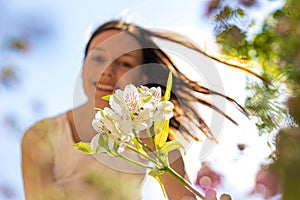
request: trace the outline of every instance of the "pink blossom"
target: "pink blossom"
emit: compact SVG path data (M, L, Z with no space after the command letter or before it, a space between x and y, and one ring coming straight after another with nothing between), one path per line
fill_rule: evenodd
M266 199L268 199L280 193L281 191L280 181L279 180L277 175L269 169L263 168L262 168L257 172L255 180L255 184L253 193L260 194Z
M205 192L206 192L210 189L216 189L221 183L221 175L213 170L212 170L208 164L209 163L203 163L200 169L197 174L197 179L196 177L195 185L199 187Z

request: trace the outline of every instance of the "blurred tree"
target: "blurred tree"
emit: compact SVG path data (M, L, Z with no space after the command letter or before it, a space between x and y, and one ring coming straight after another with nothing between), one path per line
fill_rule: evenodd
M300 195L300 175L299 171L300 165L300 127L293 127L291 128L284 128L280 130L276 137L276 148L275 157L276 155L275 161L271 164L271 168L277 175L281 179L283 192L282 199L285 200L298 200ZM299 93L297 97L290 97L287 102L288 107L295 121L299 124L300 122L300 115L299 117L300 109L299 103L300 99Z
M245 106L251 113L259 118L256 124L261 134L270 133L277 130L281 127L288 125L292 122L288 113L286 107L283 103L287 97L286 93L297 90L297 82L300 80L299 73L293 73L299 64L295 63L298 55L297 51L299 50L296 30L291 30L296 28L296 21L287 18L284 11L287 10L287 5L270 14L264 22L260 33L251 33L251 28L255 23L255 19L250 19L248 9L260 3L257 1L240 1L234 5L228 1L223 0L216 6L207 13L213 20L215 28L216 40L220 46L224 54L237 58L243 63L247 60L258 62L261 66L261 75L266 78L272 81L271 85L266 84L256 79L249 77L247 83L248 98L246 99ZM257 70L252 67L250 62L247 67Z
M21 77L20 70L21 66L18 66L15 61L15 56L24 56L29 55L29 53L33 48L36 42L39 42L49 36L52 30L49 22L46 17L38 13L31 12L30 14L25 12L17 12L17 15L13 12L9 6L9 4L2 1L0 1L0 44L0 48L1 52L0 57L0 86L3 86L4 88L11 89L15 86L21 83Z
M8 2L0 1L0 51L0 92L5 98L5 92L14 92L16 88L20 89L23 81L23 77L22 73L26 72L26 66L20 66L20 60L33 55L34 46L50 36L51 34L51 24L46 16L31 11L26 13L26 9L22 12L18 11L14 12L14 8L10 6ZM8 130L15 130L17 136L21 136L21 129L16 127L20 126L20 113L10 110L7 107L5 111L0 112L0 121L6 131L2 131L2 133L8 133ZM1 89L7 89L4 91Z
M241 1L237 4L233 4L225 0L214 0L209 3L207 15L212 18L215 24L216 41L220 46L223 53L227 55L239 58L241 63L251 60L260 64L262 76L272 81L272 85L267 85L260 81L249 77L246 88L249 93L245 103L246 108L259 118L257 126L261 134L274 132L276 136L276 150L274 160L270 167L279 177L282 183L282 199L287 200L299 199L300 193L300 180L298 170L300 166L300 138L300 130L298 126L300 119L300 106L299 108L300 97L300 1L294 0L285 0L283 6L274 11L265 19L260 32L253 34L250 30L255 21L251 20L251 23L246 24L240 23L248 17L249 10L256 11L252 9L247 9L259 3L258 1ZM286 107L284 102L288 102Z
M25 10L19 11L15 11L15 8L10 6L10 1L4 1L0 0L0 93L2 106L0 108L0 132L1 140L6 144L11 141L7 141L7 136L18 136L14 139L18 139L23 136L22 121L26 121L22 115L20 110L15 109L14 105L18 104L18 105L26 103L27 99L25 99L19 95L19 90L22 89L22 83L28 79L22 74L28 70L27 66L21 65L22 60L34 55L34 48L36 44L40 43L51 35L52 27L48 17L43 14ZM6 165L1 168L0 199L22 199L19 193L14 177L4 176L2 175L7 173L5 167L10 161L5 160ZM42 101L35 99L30 108L34 112L41 111ZM27 110L26 105L23 105L24 109L22 111ZM12 154L13 159L19 157ZM7 154L9 152L2 152L3 154ZM18 166L7 166L11 168ZM10 96L6 94L10 92ZM12 96L12 100L8 98ZM5 106L10 104L13 106Z

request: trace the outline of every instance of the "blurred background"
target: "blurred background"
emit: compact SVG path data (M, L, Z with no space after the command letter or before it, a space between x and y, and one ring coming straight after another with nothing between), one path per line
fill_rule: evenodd
M284 16L278 10L288 9L292 1L274 0L238 0L234 1L218 0L191 0L187 2L175 0L171 3L156 0L140 1L136 0L126 1L101 1L97 0L73 1L46 0L42 1L28 0L12 0L8 1L0 0L0 95L1 99L0 110L0 200L24 199L23 192L21 168L21 141L24 131L40 119L58 114L74 107L73 97L75 85L80 72L85 44L90 32L98 25L112 19L124 19L147 28L157 28L173 30L186 35L197 43L208 52L227 55L226 59L235 62L239 62L248 67L251 60L266 67L255 67L251 69L276 82L270 88L258 80L239 71L216 64L222 79L225 93L246 107L255 116L249 120L238 115L240 126L225 122L219 140L220 144L206 157L199 156L202 144L194 143L185 157L187 170L196 188L203 192L205 187L200 180L202 176L216 182L217 193L225 192L232 195L233 199L266 199L278 193L267 196L267 186L263 185L263 189L257 190L256 176L262 166L274 162L270 156L275 149L275 135L282 126L291 125L293 121L282 103L287 99L286 91L296 91L297 81L285 82L287 80L299 80L292 70L296 63L292 66L282 58L299 59L299 54L294 54L290 48L286 50L289 55L281 55L278 50L284 42L275 43L288 36L293 32L288 32L292 26L298 26L287 21L276 21L278 16ZM143 190L144 199L158 199L163 198L159 187L155 181L148 177ZM293 47L300 30L297 31L294 40L285 40ZM203 169L208 169L206 174L202 175ZM283 70L282 66L290 66ZM289 70L290 73L281 73ZM267 47L275 51L270 51Z

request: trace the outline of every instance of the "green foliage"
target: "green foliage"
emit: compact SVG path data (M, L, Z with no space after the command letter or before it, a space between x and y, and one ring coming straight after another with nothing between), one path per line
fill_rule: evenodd
M182 144L179 142L175 140L167 142L161 147L160 152L161 153L167 155L168 155L169 152L174 150L177 149L183 148Z
M236 56L242 59L250 60L258 62L261 66L261 75L266 78L272 81L272 85L265 85L261 81L248 78L247 85L248 96L245 103L246 108L259 118L257 126L261 134L274 132L280 130L276 135L276 152L272 153L274 161L271 165L279 177L282 183L282 200L289 200L299 199L300 193L300 174L298 173L300 165L300 130L296 123L300 123L300 109L299 105L300 99L300 34L300 1L294 0L286 0L285 5L269 15L265 20L262 28L260 32L250 36L246 29L237 24L233 24L220 32L218 32L216 38L224 53L232 56ZM283 102L287 101L287 105Z
M215 30L216 32L220 32L224 30L227 30L234 26L237 22L240 22L240 24L245 24L246 22L241 19L245 16L245 13L243 9L239 8L233 8L227 5L226 5L221 9L220 9L218 13L217 13L212 17L215 23Z
M293 118L293 120L296 122L294 123L300 124L300 106L299 101L300 103L300 97L298 93L298 96L292 97L289 98L287 102L287 105L289 109L290 113Z
M277 130L284 125L289 125L286 123L288 116L288 111L284 103L288 95L299 90L300 80L300 72L299 68L300 60L300 37L298 29L300 20L287 16L284 10L289 11L288 7L292 7L286 5L283 10L278 10L271 14L265 21L261 32L250 36L246 29L251 26L246 27L233 22L229 20L230 14L226 15L221 13L230 13L234 11L228 11L229 7L225 6L218 16L225 16L216 23L227 24L227 28L221 31L216 33L216 40L221 47L224 54L237 57L241 60L249 60L258 62L261 66L261 75L272 82L272 85L266 85L259 80L255 79L248 79L246 88L248 95L245 102L245 106L251 113L259 118L257 125L260 134L270 133ZM240 18L246 18L248 12L244 11ZM231 22L225 23L226 20ZM234 16L239 18L239 15ZM291 12L295 13L296 11Z
M244 32L236 26L231 26L221 32L217 35L216 40L222 47L222 51L232 56L236 56L240 58L247 58L248 46L246 39L246 36Z
M293 128L285 129L279 130L281 131L277 134L276 143L277 147L276 156L277 156L275 162L271 166L274 170L279 176L282 182L282 188L283 192L282 199L285 200L294 200L299 199L300 193L300 187L299 189L300 181L300 175L299 171L300 161L300 128Z
M248 81L246 89L248 90L249 94L245 102L245 107L251 111L252 115L257 116L258 120L256 123L260 135L264 134L268 134L274 131L279 129L281 127L286 124L286 119L288 116L286 107L282 103L282 102L278 100L282 94L277 89L273 87L269 87L268 85L258 83L254 81Z

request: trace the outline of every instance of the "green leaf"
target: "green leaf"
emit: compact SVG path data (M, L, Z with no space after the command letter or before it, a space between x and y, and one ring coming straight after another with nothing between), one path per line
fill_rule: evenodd
M239 15L239 16L244 17L245 15L245 13L243 9L239 8L238 7L237 12Z
M93 152L92 147L91 149L90 143L79 142L79 143L74 144L73 146L77 149L87 154L93 154L96 152Z
M109 101L111 96L113 95L111 94L107 95L106 95L101 98L104 100L105 100Z
M155 134L154 141L156 148L160 149L166 142L168 137L169 131L169 120L160 120L155 122L154 123L154 132Z
M182 144L179 142L175 140L167 142L161 147L160 152L164 154L168 154L171 151L176 149L183 148Z
M157 134L162 131L162 130L164 126L165 120L158 120L154 122L154 134Z
M169 100L171 95L172 81L172 71L170 71L169 74L167 82L166 90L163 98L163 101L167 101Z
M98 143L100 147L104 148L107 152L111 152L111 151L108 144L109 143L109 139L107 134L99 134L99 136ZM97 150L98 152L98 149Z
M166 198L166 193L164 185L162 181L161 175L164 173L160 170L156 169L152 169L148 174L149 175L156 179L160 185L165 198Z

